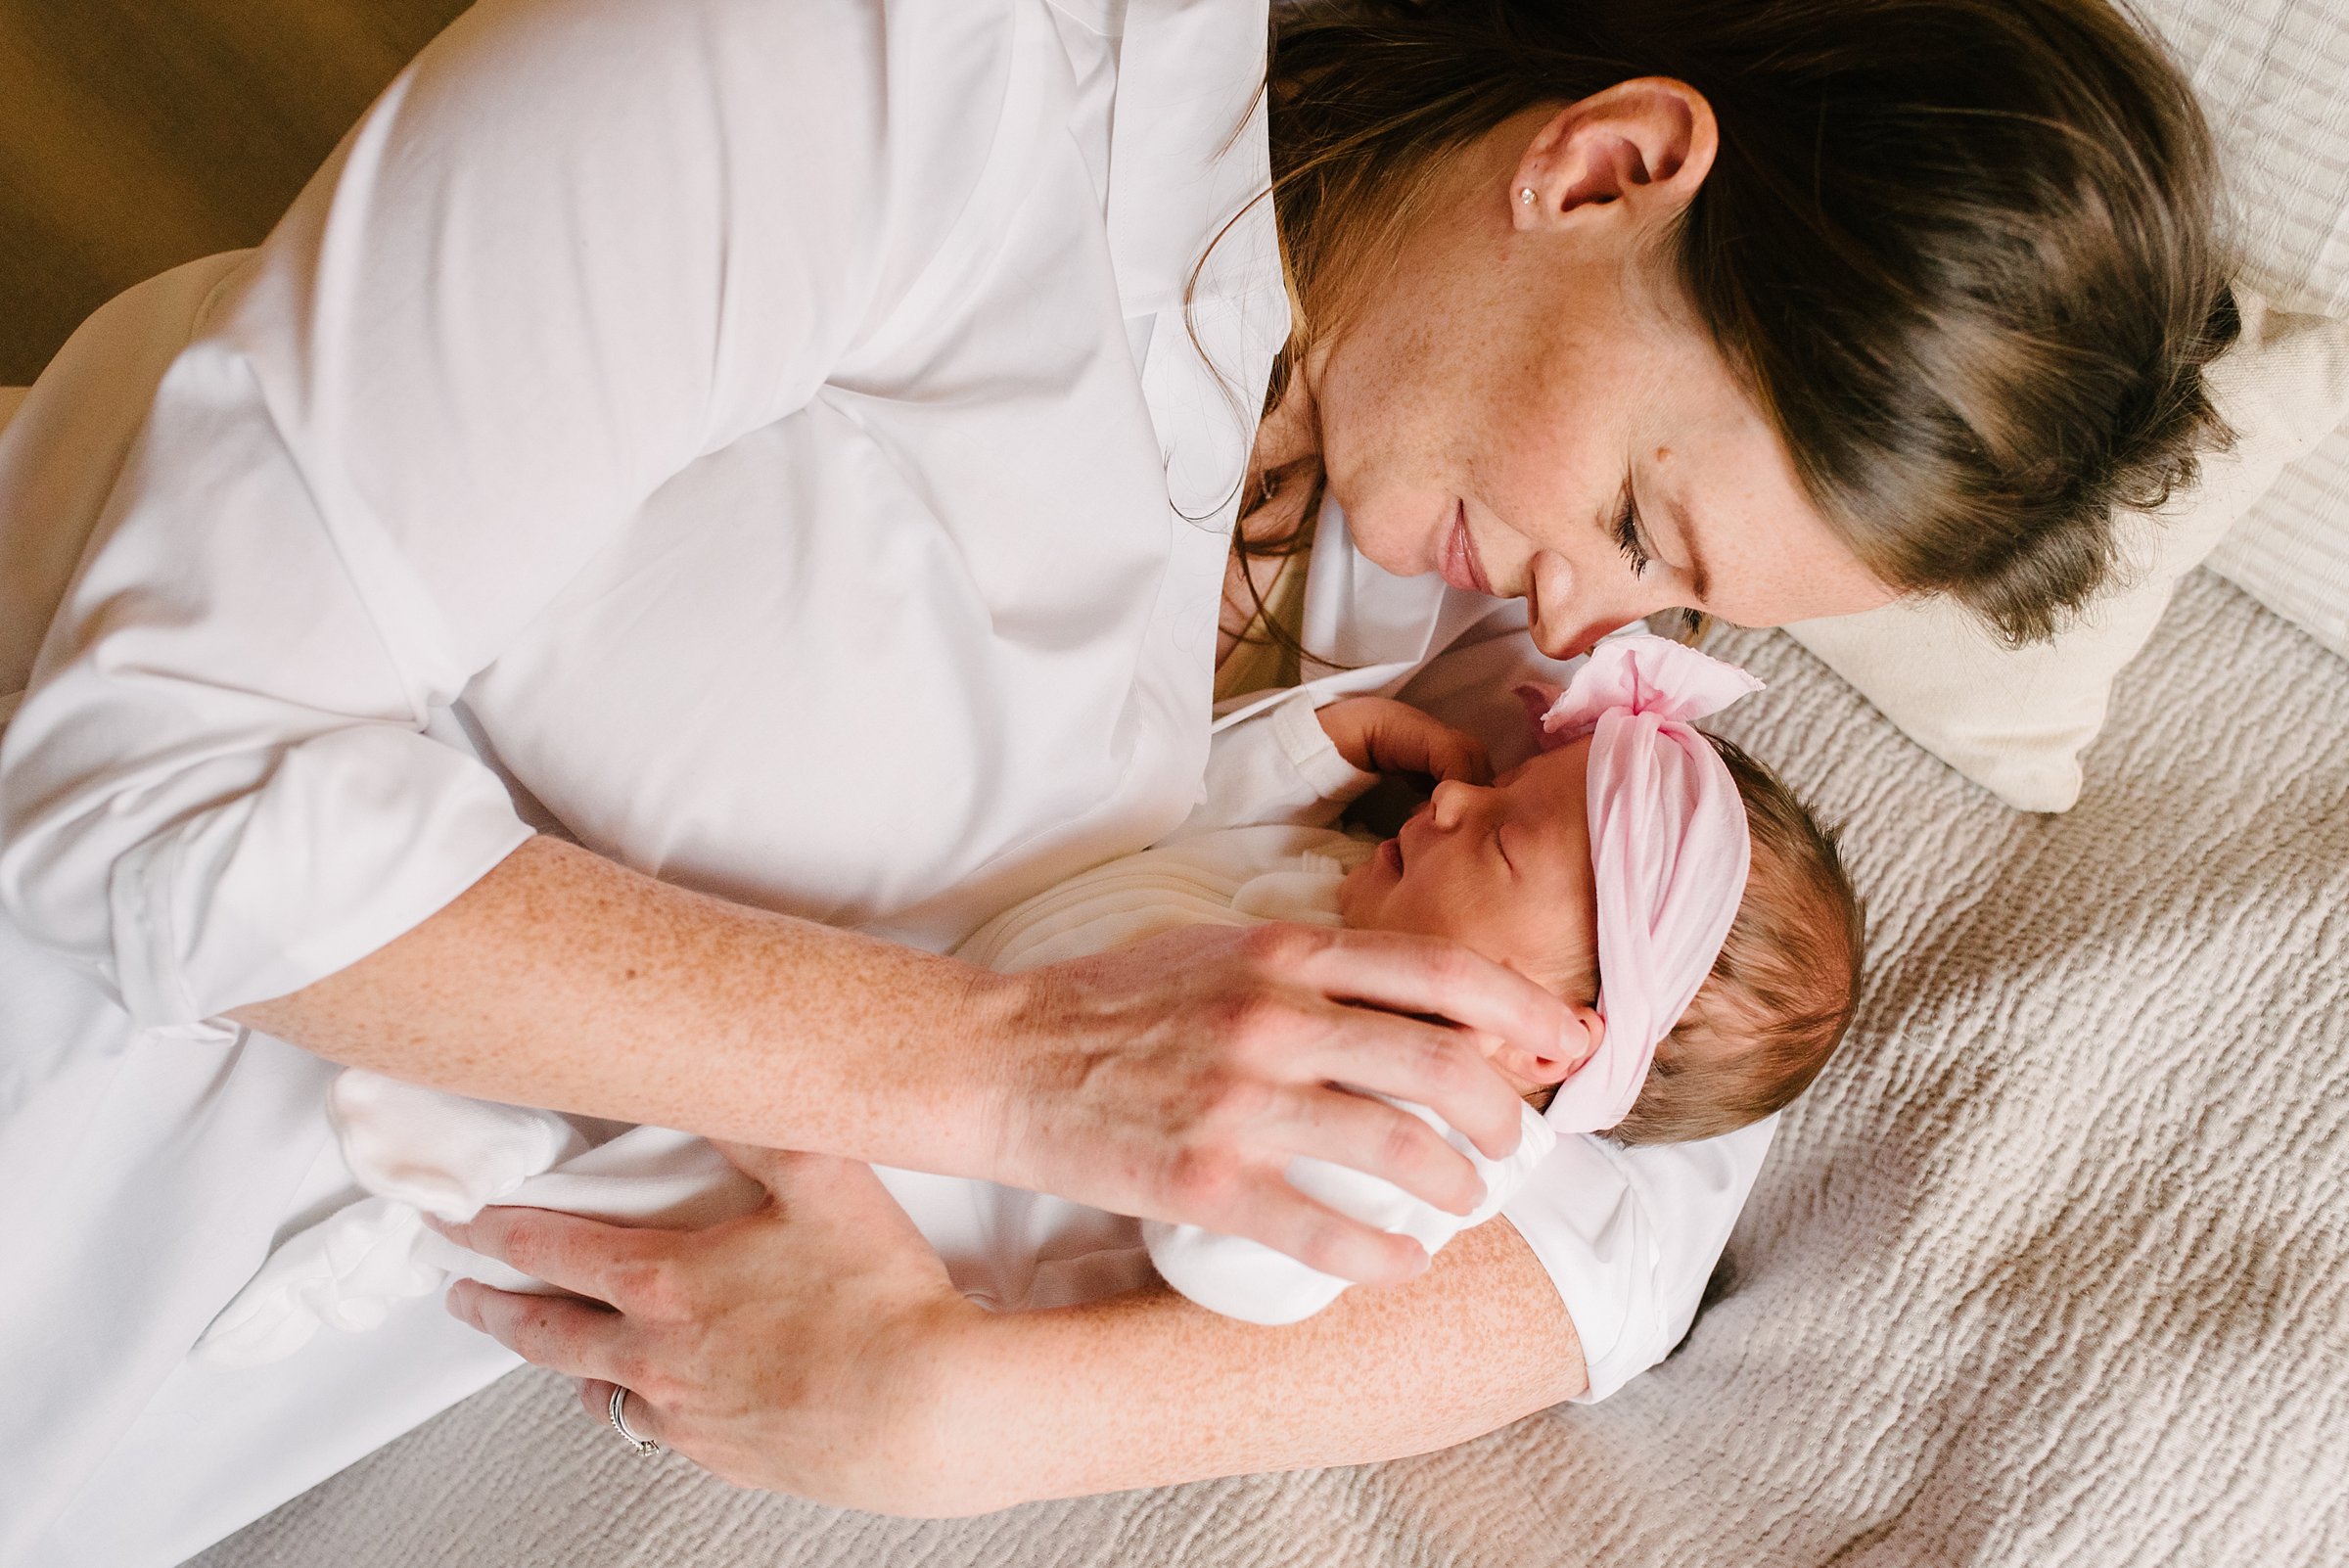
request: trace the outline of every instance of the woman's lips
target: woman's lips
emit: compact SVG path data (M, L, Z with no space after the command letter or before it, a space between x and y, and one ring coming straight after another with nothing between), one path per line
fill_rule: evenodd
M1439 559L1439 573L1451 587L1492 596L1492 588L1478 559L1466 522L1464 500L1455 503L1450 530L1446 535Z

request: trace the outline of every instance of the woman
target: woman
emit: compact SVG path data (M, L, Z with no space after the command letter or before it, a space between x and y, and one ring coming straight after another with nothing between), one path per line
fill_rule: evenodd
M1 754L0 899L20 930L10 1040L29 1039L0 1158L42 1194L5 1238L38 1267L5 1342L69 1346L9 1374L52 1424L5 1541L48 1563L187 1546L444 1404L502 1364L411 1324L293 1386L203 1384L178 1359L284 1222L335 1190L317 1100L324 1057L461 1090L814 1153L741 1156L784 1200L752 1221L680 1234L500 1214L467 1239L621 1310L461 1292L452 1305L535 1359L632 1390L628 1420L724 1474L871 1507L963 1510L1057 1492L1406 1452L1478 1432L1583 1388L1588 1239L1569 1172L1404 1291L1358 1292L1305 1331L1267 1340L1149 1294L1022 1320L971 1319L852 1160L977 1176L1255 1235L1339 1274L1394 1283L1424 1260L1306 1204L1277 1176L1297 1152L1341 1159L1465 1209L1465 1162L1334 1079L1431 1103L1497 1154L1515 1107L1456 1032L1554 1033L1552 1000L1465 953L1370 936L1192 934L1023 979L985 978L930 955L1003 903L1173 825L1198 780L1219 600L1246 597L1226 532L1247 497L1242 557L1280 542L1323 490L1343 515L1314 547L1311 650L1392 684L1509 598L1552 656L1676 605L1763 624L1946 590L2026 636L2096 585L2109 503L2166 485L2211 421L2197 367L2226 341L2201 127L2181 83L2116 18L2082 2L1392 7L1291 30L1264 104L1261 6L830 6L517 0L479 7L393 87L255 258L224 279L92 494L93 538ZM1621 1179L1620 1218L1676 1282L1648 1328L1684 1316L1759 1156ZM189 1459L190 1413L213 1452L307 1421L305 1458L246 1485ZM94 459L17 437L11 509Z

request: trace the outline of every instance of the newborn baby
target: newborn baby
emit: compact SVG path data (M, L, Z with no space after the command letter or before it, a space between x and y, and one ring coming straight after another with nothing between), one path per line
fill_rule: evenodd
M1546 749L1488 785L1476 741L1401 703L1359 697L1318 709L1302 692L1219 738L1207 802L1162 845L1081 875L999 915L958 949L972 960L1010 972L1096 951L1184 923L1288 920L1447 937L1540 983L1571 1003L1573 1025L1554 1052L1531 1056L1496 1043L1492 1065L1529 1100L1524 1139L1512 1157L1492 1162L1424 1108L1410 1106L1477 1167L1488 1195L1469 1216L1448 1215L1376 1178L1309 1158L1292 1162L1290 1181L1331 1207L1436 1248L1496 1213L1562 1132L1608 1131L1622 1142L1679 1141L1724 1134L1785 1106L1815 1078L1848 1026L1864 942L1859 905L1830 836L1774 776L1731 744L1701 735L1684 721L1759 688L1744 672L1659 637L1605 641L1564 690L1521 687ZM1154 1222L1143 1227L1158 1272L1201 1306L1259 1322L1292 1322L1323 1308L1345 1285L1255 1242ZM1328 826L1381 772L1451 773L1395 837L1379 842Z
M1186 923L1289 920L1447 936L1545 985L1572 1004L1571 1026L1552 1053L1497 1049L1493 1066L1528 1098L1520 1148L1493 1162L1423 1107L1407 1106L1476 1164L1488 1191L1474 1214L1454 1217L1361 1173L1300 1157L1288 1177L1321 1202L1435 1248L1497 1212L1565 1132L1599 1131L1639 1143L1712 1136L1755 1121L1792 1100L1819 1071L1849 1021L1862 944L1858 907L1831 840L1767 770L1685 722L1759 687L1740 671L1658 637L1604 642L1564 691L1521 688L1546 749L1489 784L1477 742L1398 702L1351 698L1316 711L1304 691L1218 735L1201 807L1160 845L1079 875L1003 912L955 949L965 959L1011 972L1094 952ZM323 1322L353 1330L379 1322L396 1299L436 1289L453 1267L513 1286L420 1226L418 1212L462 1219L486 1203L513 1202L637 1219L711 1221L760 1197L701 1139L479 1102L352 1070L331 1091L330 1106L349 1168L371 1194L287 1240L207 1331L198 1353L215 1364L251 1364L290 1355ZM990 1183L882 1169L880 1174L966 1292L999 1309L1039 1308L1109 1294L1158 1274L1202 1306L1255 1322L1294 1322L1329 1304L1346 1284L1257 1243L1184 1226L1135 1222ZM1394 838L1382 841L1331 825L1381 771L1451 774Z

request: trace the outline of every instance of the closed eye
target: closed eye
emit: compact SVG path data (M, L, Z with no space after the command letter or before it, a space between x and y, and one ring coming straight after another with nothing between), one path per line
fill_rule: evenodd
M1491 842L1512 874L1516 874L1514 864L1508 853L1500 829L1497 827L1490 834Z
M1644 534L1631 484L1627 478L1614 530L1614 539L1619 549L1631 564L1635 576L1642 576L1653 560L1653 551Z

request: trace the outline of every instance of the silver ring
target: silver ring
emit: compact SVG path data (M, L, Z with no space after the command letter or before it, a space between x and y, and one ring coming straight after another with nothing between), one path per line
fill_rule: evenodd
M625 1387L615 1385L608 1407L608 1416L611 1425L640 1457L663 1453L663 1447L659 1442L639 1435L629 1428L624 1418L624 1403L629 1392Z

